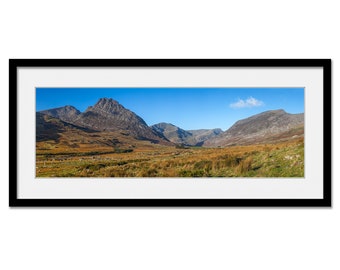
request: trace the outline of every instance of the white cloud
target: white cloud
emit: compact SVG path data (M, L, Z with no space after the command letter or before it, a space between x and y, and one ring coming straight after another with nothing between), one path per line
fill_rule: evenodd
M231 103L230 106L232 108L247 108L263 106L264 104L264 102L256 99L257 98L250 97L245 100L241 99L240 99L236 102L235 103Z

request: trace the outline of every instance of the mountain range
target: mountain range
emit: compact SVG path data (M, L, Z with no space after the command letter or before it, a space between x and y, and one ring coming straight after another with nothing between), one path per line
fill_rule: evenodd
M76 147L82 142L95 143L101 145L114 146L123 136L125 141L131 140L148 141L154 144L169 145L204 146L207 147L222 147L232 145L238 145L267 143L288 140L295 138L304 136L304 114L290 114L282 110L267 111L236 122L231 128L223 132L220 128L212 129L188 130L182 129L170 123L161 123L150 126L139 116L127 109L116 101L110 98L102 98L94 105L89 107L82 113L74 107L69 105L63 107L50 109L42 111L36 112L36 138L37 142L52 140L58 142L62 136L63 143Z

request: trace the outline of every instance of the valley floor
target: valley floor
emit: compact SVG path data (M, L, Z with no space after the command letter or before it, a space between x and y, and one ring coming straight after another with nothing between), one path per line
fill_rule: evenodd
M36 177L304 177L304 147L303 138L294 141L276 144L241 146L235 146L223 148L208 148L194 147L186 148L157 145L145 145L139 148L129 149L98 148L81 150L73 149L65 152L50 150L37 150L36 161Z

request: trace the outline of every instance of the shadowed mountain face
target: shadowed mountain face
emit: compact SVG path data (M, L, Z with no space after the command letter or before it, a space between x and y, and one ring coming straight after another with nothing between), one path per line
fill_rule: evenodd
M152 129L161 134L170 141L177 144L181 144L193 146L197 145L202 145L204 141L210 138L214 137L223 131L220 129L214 129L208 130L210 129L190 130L184 130L174 125L167 123L159 123L151 126Z
M267 143L288 140L294 138L303 137L304 133L304 114L289 114L282 110L273 110L271 111L267 111L250 117L236 122L232 127L215 138L210 139L204 142L204 146L214 147L218 146L241 145L263 143Z
M93 130L107 132L120 131L124 132L124 135L129 136L142 140L148 140L154 143L172 144L149 127L147 125L143 119L131 111L125 108L115 100L107 98L102 98L93 106L88 107L85 112L81 113L73 107L69 106L60 108L42 111L40 113L48 115L83 128L87 128Z
M77 126L52 117L48 115L37 112L36 115L36 134L37 150L51 150L53 149L57 152L62 151L60 152L71 150L76 148L79 149L91 149L89 151L100 149L104 147L117 148L131 149L132 144L136 143L138 140L131 137L125 136L118 132L104 132L91 130L87 128Z
M40 141L53 140L57 141L60 137L59 133L66 131L66 123L58 119L56 119L46 114L41 113L37 112L36 115L36 141L38 142Z
M37 111L36 116L36 142L51 140L58 142L62 134L69 132L77 133L81 136L85 136L91 133L95 133L95 131L85 128L74 125L61 120L62 119L55 118L47 114L42 113Z

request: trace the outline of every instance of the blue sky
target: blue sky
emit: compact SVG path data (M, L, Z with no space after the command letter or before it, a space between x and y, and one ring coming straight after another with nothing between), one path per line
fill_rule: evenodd
M282 109L289 113L300 113L304 112L304 88L36 88L36 111L71 105L81 111L85 111L87 107L95 104L99 98L105 97L115 99L126 108L134 112L145 120L148 125L152 125L161 122L171 123L184 129L219 128L226 130L234 123L239 120L261 112L269 110Z

